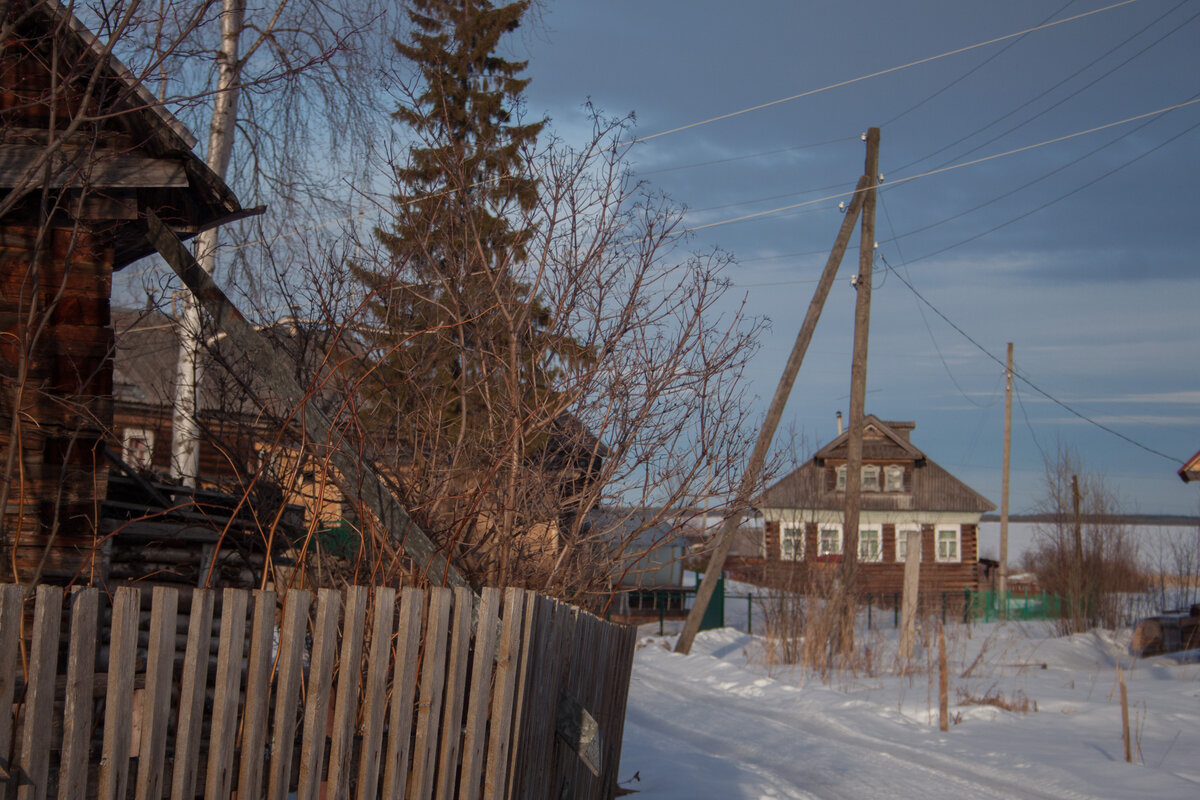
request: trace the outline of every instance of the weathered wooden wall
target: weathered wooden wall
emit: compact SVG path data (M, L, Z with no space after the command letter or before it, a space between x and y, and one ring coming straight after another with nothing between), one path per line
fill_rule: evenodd
M331 798L611 798L614 793L636 632L529 591L486 589L478 603L469 591L352 587L344 592L291 590L281 604L272 592L153 589L122 588L110 602L97 590L39 586L35 598L19 585L0 588L0 752L13 752L9 781L0 780L0 798L183 798L204 797ZM560 718L577 703L592 713L600 734L583 742L598 775L563 741ZM19 629L23 605L31 621L25 638ZM107 622L112 635L98 647L98 629ZM28 654L27 670L19 657L23 637Z

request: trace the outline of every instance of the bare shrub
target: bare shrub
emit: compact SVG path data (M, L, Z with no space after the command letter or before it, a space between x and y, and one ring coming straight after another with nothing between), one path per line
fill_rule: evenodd
M1046 465L1046 485L1037 509L1046 519L1039 525L1034 545L1022 558L1022 569L1034 573L1043 588L1063 598L1064 616L1058 627L1060 634L1076 633L1097 626L1113 628L1125 623L1122 597L1124 593L1143 591L1148 583L1139 563L1137 542L1129 525L1122 521L1121 501L1098 474L1083 472L1077 453L1064 445Z
M961 687L956 690L958 706L992 706L1011 712L1024 714L1037 710L1035 701L1031 701L1029 697L1021 690L1016 690L1011 697L1007 697L997 687L993 687L982 695L973 695L967 690Z

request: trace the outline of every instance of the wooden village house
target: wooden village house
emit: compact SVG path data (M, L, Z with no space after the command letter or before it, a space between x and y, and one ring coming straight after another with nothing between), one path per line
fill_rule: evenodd
M182 239L246 214L229 188L194 153L195 138L67 9L56 2L17 1L6 5L8 34L0 51L0 204L0 440L1 580L56 580L88 583L105 581L112 541L102 522L102 503L110 494L110 476L134 480L112 470L106 452L114 427L113 394L114 331L109 307L113 273L155 250L147 238L147 214L155 214ZM147 491L169 506L180 502L133 480L143 501Z
M858 550L860 592L886 598L902 591L908 531L921 531L920 591L924 593L961 592L966 588L977 588L981 577L978 555L978 527L981 516L996 506L927 457L909 438L916 423L885 421L869 414L864 420L862 482ZM733 572L777 586L803 587L805 579L836 565L843 559L843 524L848 435L846 431L816 452L813 458L766 490L756 504L764 519L762 558L731 558Z

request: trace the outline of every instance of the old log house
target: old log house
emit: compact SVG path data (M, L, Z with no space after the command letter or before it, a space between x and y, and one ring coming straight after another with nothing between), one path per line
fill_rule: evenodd
M885 600L902 591L908 530L921 531L920 592L927 595L954 593L960 597L965 588L977 588L982 577L978 557L978 527L981 516L996 506L934 462L909 440L916 423L885 421L869 414L864 421L862 484L858 561L859 591ZM846 431L816 452L813 458L766 490L756 504L764 519L763 558L736 558L731 565L735 573L776 586L803 589L809 579L837 572L831 568L843 559L843 518L848 435Z
M105 444L113 429L113 331L109 297L114 272L155 250L146 238L146 214L153 211L183 239L245 214L236 197L193 151L196 140L67 8L54 1L17 0L7 5L6 34L0 57L0 308L0 580L104 582L110 541L101 524L101 503L109 493L110 468ZM127 475L143 496L154 488Z

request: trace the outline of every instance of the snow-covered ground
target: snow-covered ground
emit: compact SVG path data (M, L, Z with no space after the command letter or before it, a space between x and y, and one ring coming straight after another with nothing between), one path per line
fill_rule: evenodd
M895 630L860 631L858 669L834 673L827 684L796 666L768 665L761 640L731 628L702 632L688 657L670 652L675 636L657 637L657 624L643 627L634 667L620 771L620 784L646 800L709 798L1044 798L1197 798L1200 788L1200 652L1140 660L1128 656L1129 632L1100 632L1055 638L1046 623L947 625L951 727L945 734L937 728L936 658L925 648L911 662L917 670L901 678L895 671ZM1117 667L1127 682L1136 763L1124 763ZM1029 712L1019 713L969 701L999 693L1008 701L1028 700Z

